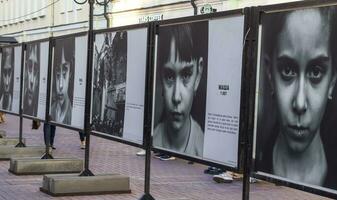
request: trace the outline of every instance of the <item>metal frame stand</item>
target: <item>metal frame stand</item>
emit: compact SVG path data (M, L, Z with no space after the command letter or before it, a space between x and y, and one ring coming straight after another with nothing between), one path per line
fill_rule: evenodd
M146 148L145 163L145 172L144 189L144 193L142 197L138 200L155 200L150 193L150 175L151 157L151 148L149 144ZM150 144L152 143L148 142L146 142ZM151 136L151 131L150 134Z
M245 18L248 30L246 30L247 34L245 37L245 60L246 73L246 77L248 77L248 85L245 86L248 88L248 93L249 97L255 96L255 85L256 79L255 81L256 75L255 77L256 69L256 52L257 32L258 26L257 28L256 13L256 7L251 7L249 8L245 8ZM248 126L244 140L245 145L244 146L244 156L245 154L244 163L244 171L243 181L242 200L249 200L250 192L250 179L252 168L252 156L253 140L254 124L254 120L255 98L252 98L248 103L248 111L247 116L248 114L247 120Z
M43 123L46 123L48 125L49 129L47 132L47 134L44 133L45 141L46 141L45 148L45 152L42 156L41 159L53 159L53 157L50 153L50 140L51 134L50 136L50 131L49 120L50 122L49 112L50 98L46 98L46 110L45 117L46 121ZM47 97L51 97L50 96L51 79L52 61L53 55L54 41L51 37L49 40L48 65L47 84ZM45 132L46 130L44 129L43 131Z
M144 191L144 195L138 200L155 200L150 193L150 180L151 156L152 134L151 136L152 112L152 108L153 80L154 64L155 32L155 27L156 27L154 23L150 23L148 30L148 50L147 65L146 86L147 90L145 92L145 101L146 107L144 110L144 144L146 152L145 159L145 170Z
M20 124L19 127L19 143L14 147L20 147L18 148L26 147L26 146L23 142L22 134L23 124L23 119L22 115L23 111L22 108L22 104L23 90L22 92L23 84L23 75L24 57L24 53L26 49L26 44L22 45L21 58L21 66L20 83L20 92L19 109Z
M84 3L88 2L89 4L89 22L88 41L88 45L87 62L86 83L87 81L86 88L86 99L85 106L84 127L84 131L86 139L85 157L84 164L84 169L80 174L79 176L94 176L94 174L90 171L89 167L90 145L90 134L91 130L90 123L90 110L91 98L89 94L91 93L91 86L92 82L91 77L92 70L93 50L93 9L95 1L96 0L87 0L82 3ZM79 2L74 1L77 3Z
M104 2L100 2L97 0L83 0L82 2L78 0L74 0L75 3L82 5L88 2L89 4L89 19L88 42L87 64L86 89L86 94L90 94L91 90L92 80L91 81L93 54L93 16L94 16L93 12L95 1L98 5L106 7L104 9L104 16L106 17L107 21L107 26L109 26L110 25L106 14L106 8L108 4L111 1L104 0ZM90 95L86 95L85 108L84 128L84 132L86 139L85 157L84 164L84 169L80 174L79 176L94 176L94 174L90 171L89 167L90 147L90 137L91 133L90 116L90 111L91 99Z
M14 147L18 147L20 148L25 147L27 146L23 143L23 139L22 135L24 134L22 134L23 130L22 132L23 126L22 128L23 124L23 119L22 115L23 114L20 114L19 131L19 143ZM23 113L22 112L22 110L20 107L20 113Z

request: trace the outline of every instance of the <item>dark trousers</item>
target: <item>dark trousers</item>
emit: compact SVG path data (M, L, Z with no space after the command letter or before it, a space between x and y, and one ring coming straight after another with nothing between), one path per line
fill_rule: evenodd
M55 133L56 127L55 125L51 125L47 123L44 123L44 129L43 127L44 133L44 139L45 145L49 145L53 146L54 142Z
M79 134L80 140L81 142L85 140L85 133L80 131L79 130Z

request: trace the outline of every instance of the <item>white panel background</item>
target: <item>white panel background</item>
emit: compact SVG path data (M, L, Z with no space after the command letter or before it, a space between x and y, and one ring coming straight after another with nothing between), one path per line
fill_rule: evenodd
M146 66L147 44L147 28L143 28L129 31L128 30L127 52L127 69L126 92L126 102L125 106L124 127L123 138L134 141L138 143L142 143L143 139L143 128L144 104L145 86Z
M21 71L21 61L22 47L21 45L19 46L15 46L14 49L14 76L13 95L12 108L11 112L19 114L20 94L20 89Z
M84 114L85 108L84 104L81 106L75 104L74 99L77 98L83 99L85 101L86 78L87 64L87 36L81 36L75 38L75 57L74 84L73 103L72 112L71 125L75 127L83 129L84 127ZM80 84L80 79L82 79L82 84Z
M39 100L37 117L40 119L45 119L46 104L47 92L47 87L48 67L49 47L49 40L48 42L44 42L40 43L40 71L39 90Z
M244 16L236 16L221 19L211 20L209 22L209 39L208 74L206 110L205 126L204 150L203 155L205 159L217 161L232 167L237 167L239 135L239 127L237 130L236 134L213 131L214 130L208 130L208 122L207 117L209 113L230 116L240 117L240 104L241 80L243 42ZM227 95L220 95L219 90L219 85L229 85L229 90Z

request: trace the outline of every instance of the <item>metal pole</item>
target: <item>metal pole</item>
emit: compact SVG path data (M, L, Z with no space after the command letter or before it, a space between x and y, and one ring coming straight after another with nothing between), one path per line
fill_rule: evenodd
M249 81L245 85L248 89L249 100L248 105L248 111L247 116L248 126L245 137L245 145L244 149L245 153L244 166L243 189L242 200L249 200L250 188L250 177L252 169L252 155L254 124L255 94L256 62L256 47L258 24L257 17L256 15L257 11L255 7L250 8L246 8L244 9L246 25L247 36L245 39L245 43L248 44L244 47L245 49L245 65L246 75Z
M104 16L106 20L107 26L108 29L110 26L110 21L109 16L107 12L108 0L104 0Z
M144 195L139 200L155 200L150 193L150 179L151 157L151 152L152 138L151 134L152 114L152 99L153 89L152 85L153 81L153 73L154 55L155 33L154 35L155 25L150 22L148 30L148 40L147 59L146 82L145 100L144 119L144 144L146 152L145 159L145 170L144 191Z
M150 147L151 142L147 141L146 143L149 143L146 145L146 149L145 164L145 174L144 189L144 193L151 196L150 193L150 175L151 159L151 145ZM151 140L151 136L150 139L148 136L147 140ZM151 132L149 132L146 134L151 134Z
M84 127L84 128L86 139L85 157L84 164L84 171L79 175L82 176L94 176L94 174L89 170L90 138L90 134L91 130L90 123L90 118L91 90L91 83L92 85L91 77L92 71L93 49L93 8L95 0L88 0L89 6L89 22L88 43L87 64L86 81L87 79L86 90L85 112Z
M26 44L24 44L20 47L22 47L21 54L21 65L20 82L20 92L19 109L19 115L20 119L19 130L19 143L14 147L25 147L27 146L23 143L22 134L23 125L22 108L22 99L23 89L22 91L23 85L23 77L24 53L26 48ZM15 53L15 47L14 49L14 55Z
M247 131L245 131L244 142L244 162L243 183L242 200L249 200L250 182L249 184L250 172L250 153L249 155L250 149L249 135L248 133L250 129L251 128L247 128ZM249 37L247 35L247 39L245 36L244 41L245 39L244 44L247 44L243 47L244 49L244 53L245 57L244 60L244 64L245 70L248 70L247 67L250 63L250 52L248 46L249 48L251 44L250 41L251 41ZM248 30L251 25L251 10L247 8L244 9L245 21L245 32Z
M48 124L50 120L49 113L50 98L47 97L50 97L51 81L51 72L53 60L52 61L53 57L54 41L51 37L49 40L48 65L47 82L47 92L46 105L45 122L49 128L48 132L46 129L43 130L45 135L44 134L46 144L45 145L45 152L41 159L53 159L53 158L49 151L50 147L50 128L49 124ZM45 134L45 130L46 132L48 134Z
M22 135L23 129L22 131L23 127L23 118L21 112L22 114L22 110L20 107L20 115L19 130L19 143L14 147L25 147L27 146L23 143L23 139Z
M193 8L194 12L194 16L198 15L197 14L197 10L198 10L196 3L195 5L195 0L191 0L191 4Z

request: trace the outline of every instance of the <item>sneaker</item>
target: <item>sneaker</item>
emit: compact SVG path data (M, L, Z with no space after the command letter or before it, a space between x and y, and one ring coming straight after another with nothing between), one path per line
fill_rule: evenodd
M213 177L213 180L218 183L229 183L233 182L233 180L232 176L229 175L225 172L218 175L214 175Z
M165 155L161 153L157 153L153 155L155 156L154 157L158 159L159 159L163 156Z
M257 182L257 179L252 177L250 177L249 180L250 183L252 184Z
M81 149L85 149L86 143L85 145L85 141L81 141L80 149L81 147Z
M234 181L235 179L239 180L242 180L243 178L243 174L240 174L232 172L227 171L228 174L233 177Z
M135 154L138 156L145 156L146 155L146 151L145 150L141 150Z
M50 147L54 150L57 149L53 146Z
M222 169L214 167L208 167L205 171L204 169L204 173L207 174L214 175L218 175L224 172Z
M48 149L48 153L51 155L53 150L52 147L49 147Z
M164 161L175 160L175 157L167 155L162 155L160 158L160 160Z

